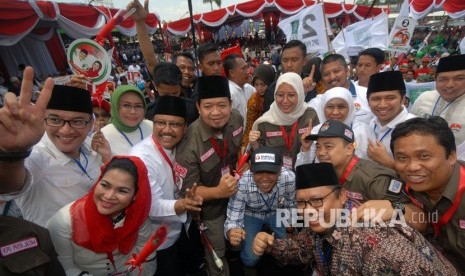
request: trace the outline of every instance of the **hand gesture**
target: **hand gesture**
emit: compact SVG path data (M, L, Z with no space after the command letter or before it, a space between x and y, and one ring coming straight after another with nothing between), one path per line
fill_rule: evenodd
M254 149L258 148L258 144L257 140L259 139L261 135L260 131L256 130L251 130L249 133L249 142Z
M306 92L306 93L313 90L316 86L316 83L315 83L313 78L315 70L315 65L312 65L312 68L309 76L304 78L303 80L304 92Z
M109 161L111 159L112 155L111 151L111 147L109 143L99 128L94 134L92 138L91 146L93 150L100 154L102 157L102 161L105 163Z
M87 90L87 85L90 83L92 83L92 80L84 75L82 74L78 75L72 75L70 78L70 79L66 85L75 87Z
M245 240L246 233L244 229L240 228L233 228L229 230L227 234L228 235L228 239L233 246L239 246L244 238Z
M394 169L394 162L393 158L389 155L388 151L384 145L378 140L373 141L370 139L368 139L369 144L367 150L368 157L372 160L386 167Z
M217 187L218 191L218 197L221 198L228 198L235 194L238 190L237 180L236 180L234 176L233 176L228 173L222 176L219 183Z
M313 123L311 118L309 121L309 123L307 129L301 136L301 151L304 152L305 152L309 151L313 142L313 141L306 140L306 136L307 137L311 134L313 126L312 123Z
M194 211L198 212L201 211L200 205L201 206L203 202L202 196L196 195L197 184L194 184L191 189L187 188L186 191L186 196L184 199L184 207L185 211Z
M53 85L53 80L50 78L47 79L41 92L40 96L35 105L31 102L34 73L32 67L26 67L23 74L23 78L19 100L17 100L15 93L7 93L4 98L4 105L0 110L0 131L1 135L0 144L0 150L7 152L21 152L31 149L33 145L39 142L43 135L45 130L44 125L45 111L52 93Z
M133 8L136 8L136 10L132 16L132 18L134 21L135 22L144 22L148 14L149 0L145 0L144 2L144 6L143 7L139 1L140 0L133 0L135 1L129 3L126 9L128 11Z
M257 256L261 256L263 255L265 251L269 250L273 245L275 240L274 236L269 234L265 232L259 232L255 237L253 244L253 253Z

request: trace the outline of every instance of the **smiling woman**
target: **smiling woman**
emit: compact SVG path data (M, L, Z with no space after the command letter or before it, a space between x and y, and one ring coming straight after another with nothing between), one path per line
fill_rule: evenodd
M110 162L103 166L101 176L88 194L74 202L67 205L51 218L47 225L53 241L59 255L59 259L68 275L82 275L86 272L95 275L99 275L126 272L125 263L133 254L140 251L149 238L152 231L148 217L151 201L151 195L146 166L138 157L115 156ZM155 268L155 260L144 265L143 275L153 275Z

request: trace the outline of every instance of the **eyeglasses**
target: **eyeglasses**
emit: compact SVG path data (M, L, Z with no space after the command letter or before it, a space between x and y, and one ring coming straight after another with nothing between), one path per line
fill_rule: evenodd
M318 208L322 206L323 206L324 200L326 198L335 191L340 189L340 187L333 189L331 192L320 198L311 199L306 201L304 200L301 201L297 200L297 208L300 209L305 209L307 206L307 204L314 208Z
M133 109L137 112L145 111L144 110L144 105L140 104L140 105L123 104L119 106L121 107L120 108L124 110L129 112L133 110Z
M49 118L45 118L45 121L46 125L54 127L61 127L68 123L70 127L78 129L82 129L85 128L90 121L88 121L81 119L65 120L60 118L54 117L47 117Z
M157 126L155 127L164 128L168 125L170 128L174 129L178 129L182 127L186 123L174 122L168 122L155 120L154 123Z

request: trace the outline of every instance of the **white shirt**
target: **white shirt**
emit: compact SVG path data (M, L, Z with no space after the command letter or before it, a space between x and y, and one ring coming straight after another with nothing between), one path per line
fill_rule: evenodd
M353 97L354 101L355 113L356 116L353 123L360 122L364 123L369 125L370 121L374 118L374 116L368 104L367 95L367 88L354 84L356 93L356 97Z
M73 242L71 238L72 234L72 225L70 213L70 208L72 204L68 204L57 212L50 220L47 224L53 244L58 254L58 259L64 268L66 275L79 275L82 271L86 271L93 275L108 275L116 270L115 269L108 258L107 254L103 253L96 253L86 248L80 246ZM124 265L131 257L133 253L139 254L144 245L152 233L152 229L148 220L140 227L136 243L132 251L126 255L121 254L117 249L112 252L116 269L119 273L129 267ZM156 269L156 261L151 261L143 265L142 275L153 275ZM129 275L139 275L138 269L136 269ZM153 253L148 259L153 258ZM86 227L84 225L79 227Z
M244 118L244 129L246 125L247 105L248 100L253 93L255 92L255 88L252 86L247 84L242 88L231 80L229 80L229 86L231 95L232 103L232 108L233 108L239 111L240 115Z
M90 145L91 139L87 137L81 148L80 162L86 173L82 170L73 159L63 153L53 144L46 133L45 133L40 142L34 146L32 153L25 161L25 165L26 169L32 177L27 177L26 185L30 185L30 189L22 195L15 199L23 214L24 219L31 221L41 226L45 226L46 222L61 208L67 204L85 195L94 184L100 174L100 166L102 165L101 156L92 150Z
M182 224L187 222L187 214L183 213L179 215L176 215L174 207L176 201L175 196L175 192L182 187L176 187L173 178L172 169L157 148L150 135L131 149L130 155L139 157L146 165L148 172L148 176L152 193L152 203L149 215L153 229L158 229L162 224L166 224L168 228L168 233L167 240L160 246L158 250L166 249L174 244L179 237L182 229ZM175 154L173 151L165 150L173 165L174 163Z
M420 117L424 117L433 115L442 117L447 121L454 134L456 145L459 145L465 141L465 94L456 99L454 102L447 102L441 98L436 89L431 91L427 91L421 94L415 101L410 112Z
M391 136L392 132L396 125L409 119L416 117L416 116L408 112L406 108L402 105L402 110L394 119L384 126L383 127L376 117L370 123L369 127L372 132L378 141L379 140L385 147L392 158L392 153L390 147Z
M149 120L145 119L140 123L138 128L132 132L127 133L118 130L113 124L109 124L102 128L101 131L109 143L112 151L112 155L128 155L133 146L140 142L145 138L152 135L153 129L153 122Z

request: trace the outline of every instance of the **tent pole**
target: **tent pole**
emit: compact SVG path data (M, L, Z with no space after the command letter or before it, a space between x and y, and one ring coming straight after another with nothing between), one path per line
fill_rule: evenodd
M365 16L364 20L366 20L372 10L374 6L377 1L378 0L373 0L373 2L368 11L366 15Z
M193 38L193 42L194 50L198 49L197 48L197 45L195 35L195 28L193 19L192 4L192 0L188 0L188 5L190 18L191 28Z

